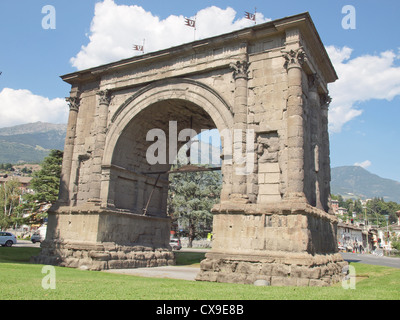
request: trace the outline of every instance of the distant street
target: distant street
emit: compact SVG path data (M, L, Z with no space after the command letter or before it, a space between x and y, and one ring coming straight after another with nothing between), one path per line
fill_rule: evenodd
M35 243L35 244L28 240L22 240L18 239L17 242L17 244L14 244L13 247L35 247L40 248L40 243Z
M400 258L390 257L386 257L378 256L370 254L345 253L344 253L341 253L344 260L348 261L349 262L355 262L373 265L377 265L396 268L400 268Z

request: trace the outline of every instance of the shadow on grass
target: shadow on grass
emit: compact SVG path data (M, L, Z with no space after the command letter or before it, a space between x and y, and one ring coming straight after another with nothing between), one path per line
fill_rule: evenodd
M30 258L33 256L37 256L40 252L41 248L16 247L0 247L0 263L30 263ZM189 266L198 267L200 263L205 257L205 252L174 252L176 260L176 265L181 266Z
M362 260L352 259L345 259L346 262L351 263L357 263L361 261Z
M0 247L0 263L29 263L31 257L39 254L41 249L39 248L17 247Z
M177 266L188 266L199 267L202 260L205 259L205 253L203 252L174 252Z

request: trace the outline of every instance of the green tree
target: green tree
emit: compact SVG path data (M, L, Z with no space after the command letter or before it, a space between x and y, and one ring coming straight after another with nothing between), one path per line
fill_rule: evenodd
M16 215L20 212L19 208L21 192L20 186L21 186L19 181L15 179L11 179L0 186L0 229L5 229L10 227L14 223L15 219L18 215Z
M345 201L344 208L346 208L348 210L348 214L351 216L354 210L354 204L352 199L349 199Z
M13 169L13 165L10 163L5 163L3 164L4 163L0 164L0 168L1 170L10 171Z
M168 198L168 212L173 218L178 220L179 224L188 230L189 247L192 247L193 240L205 229L211 230L212 226L212 215L211 210L214 204L218 201L220 194L222 181L220 172L210 171L205 171L201 172L191 172L179 174L170 174L170 186Z
M59 150L51 150L49 156L45 158L41 165L41 169L33 174L33 178L30 184L30 188L34 190L34 194L31 198L40 202L48 202L53 203L58 199L59 187L61 172L61 168L62 162L63 152Z
M391 247L395 249L400 251L400 240L398 237L397 239L391 242Z
M387 223L387 217L389 220L389 225L398 221L395 212L400 210L400 205L396 203L391 201L386 203L382 198L375 198L367 202L367 207L366 209L370 219L377 220L380 226L385 226Z
M358 199L354 201L354 206L353 210L358 214L363 214L364 211L363 208L361 201Z
M44 160L41 164L41 169L33 174L33 179L31 180L30 187L34 192L33 194L26 194L24 198L25 201L24 208L32 212L36 212L42 203L54 203L58 199L61 171L63 152L59 150L51 150L50 154ZM39 214L36 219L41 220L45 217ZM31 221L31 223L38 222L36 221Z
M338 206L341 207L345 207L345 202L342 196L340 195L336 196L334 196L336 197L331 199L339 200L338 201Z
M22 173L27 174L32 174L32 169L31 168L29 169L25 166L21 171Z

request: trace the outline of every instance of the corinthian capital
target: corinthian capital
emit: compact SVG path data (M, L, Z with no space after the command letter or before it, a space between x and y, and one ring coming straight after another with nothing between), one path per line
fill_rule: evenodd
M105 90L101 90L97 92L97 94L99 97L99 104L102 105L109 105L111 100L111 91L107 89Z
M285 59L285 63L284 65L286 69L290 68L291 67L301 67L304 62L306 58L306 55L302 47L299 48L294 50L293 49L288 51L284 50L280 51L282 52Z
M70 111L79 111L80 103L80 98L78 97L67 97L66 100L67 101L69 105Z
M233 68L233 76L235 80L239 78L246 78L247 80L248 74L248 69L250 64L246 61L238 61L235 63L231 63L230 66L232 70Z
M322 94L321 96L320 94L320 99L321 107L324 107L328 108L330 103L331 103L332 99L328 94Z

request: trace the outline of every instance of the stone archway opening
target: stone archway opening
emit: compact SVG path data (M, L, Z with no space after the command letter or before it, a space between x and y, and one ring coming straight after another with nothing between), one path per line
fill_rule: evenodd
M167 215L166 209L168 190L168 175L172 165L176 162L180 149L192 138L203 131L215 128L215 124L211 118L202 108L191 102L177 99L171 99L154 103L146 108L130 121L123 131L115 147L112 159L112 166L123 169L132 176L123 175L116 173L112 173L115 180L113 190L115 190L113 195L115 208L126 210L138 214L160 217Z
M221 144L219 133L212 119L204 109L194 103L180 99L168 99L151 104L145 108L132 119L124 129L118 140L114 150L110 174L113 184L109 195L116 209L147 217L174 218L168 211L167 202L171 175L185 177L195 174L207 175L211 171L221 171ZM196 230L196 234L189 232L191 236L197 235L199 225L207 223L207 228L212 228L212 206L215 202L219 202L220 190L213 192L214 203L210 200L207 217L195 217L189 219L189 231ZM202 189L204 185L199 185L197 189ZM205 199L211 195L203 195ZM222 177L219 184L222 185Z
M205 130L203 129L201 133L196 135L186 144L182 146L178 153L178 157L169 173L168 213L171 218L171 237L180 239L183 246L191 247L196 246L207 247L211 247L211 242L213 226L213 216L212 209L214 205L220 202L223 177L221 170L222 166L222 149L220 135L218 129Z

